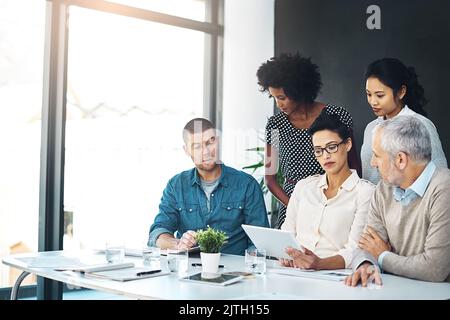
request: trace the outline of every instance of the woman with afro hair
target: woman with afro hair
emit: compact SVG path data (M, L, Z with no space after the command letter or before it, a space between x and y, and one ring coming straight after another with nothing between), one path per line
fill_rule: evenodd
M312 175L323 174L323 170L312 152L313 146L308 130L317 117L324 112L337 115L342 123L348 127L353 141L353 125L352 118L348 111L341 107L316 101L317 96L321 88L322 84L318 66L298 53L294 54L285 53L272 58L261 65L257 72L258 83L262 92L269 92L269 97L273 97L281 112L269 118L266 127L265 170L265 181L269 191L281 202L277 223L272 227L281 228L286 216L286 208L293 190L298 181ZM350 168L357 170L361 177L361 165L356 150L352 147L348 160ZM283 186L278 185L277 176L279 167L284 180Z

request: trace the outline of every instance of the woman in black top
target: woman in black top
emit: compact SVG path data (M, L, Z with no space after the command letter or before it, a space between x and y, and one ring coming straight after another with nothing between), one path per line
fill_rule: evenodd
M275 99L277 106L281 112L269 118L266 126L265 171L265 182L271 193L280 201L281 205L276 228L280 228L284 221L288 202L295 185L298 181L311 175L324 173L320 165L313 155L311 138L308 133L308 129L321 112L338 115L340 119L352 132L353 128L352 118L348 111L341 107L316 101L315 100L322 86L321 77L317 66L311 62L310 58L306 58L298 54L282 54L267 61L260 66L257 72L258 82L262 92L267 92ZM349 167L355 169L361 177L361 165L355 147L349 155ZM276 177L279 165L285 181L282 188L278 183ZM353 141L353 134L350 135Z

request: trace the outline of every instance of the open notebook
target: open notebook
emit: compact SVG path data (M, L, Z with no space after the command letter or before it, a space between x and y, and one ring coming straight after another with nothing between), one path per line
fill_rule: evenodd
M71 271L83 273L88 273L113 270L128 268L132 268L135 266L134 263L130 262L124 262L122 263L105 263L89 265L85 264L79 264L81 265L75 267L71 267L55 268L56 271Z
M170 274L170 271L165 271L158 269L154 269L143 267L134 267L130 268L112 270L85 273L85 277L92 278L96 278L113 280L118 281L125 281L136 280L154 277L166 275Z
M165 271L157 269L153 269L149 267L136 267L132 262L127 262L125 263L113 263L92 265L84 266L73 268L60 268L54 270L61 271L67 271L78 272L89 278L97 278L113 280L120 281L124 281L135 280L166 275L171 273L167 270Z

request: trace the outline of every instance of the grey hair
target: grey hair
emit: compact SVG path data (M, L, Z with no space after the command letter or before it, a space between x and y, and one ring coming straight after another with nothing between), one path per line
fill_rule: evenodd
M375 127L375 130L383 129L383 133L381 139L381 146L390 156L391 160L395 159L396 155L400 152L407 153L413 161L426 163L430 161L432 152L430 135L426 127L420 120L413 116L407 115L401 115L382 122Z

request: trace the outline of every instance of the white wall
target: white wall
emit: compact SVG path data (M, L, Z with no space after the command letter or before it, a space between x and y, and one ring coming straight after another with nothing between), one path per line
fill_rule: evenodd
M261 64L274 55L274 0L225 0L224 23L224 85L223 89L222 158L225 164L239 169L246 165L257 162L258 158L255 153L245 152L246 148L265 145L263 141L258 140L258 136L263 138L267 118L273 114L273 102L264 94L260 92L257 84L256 71Z

